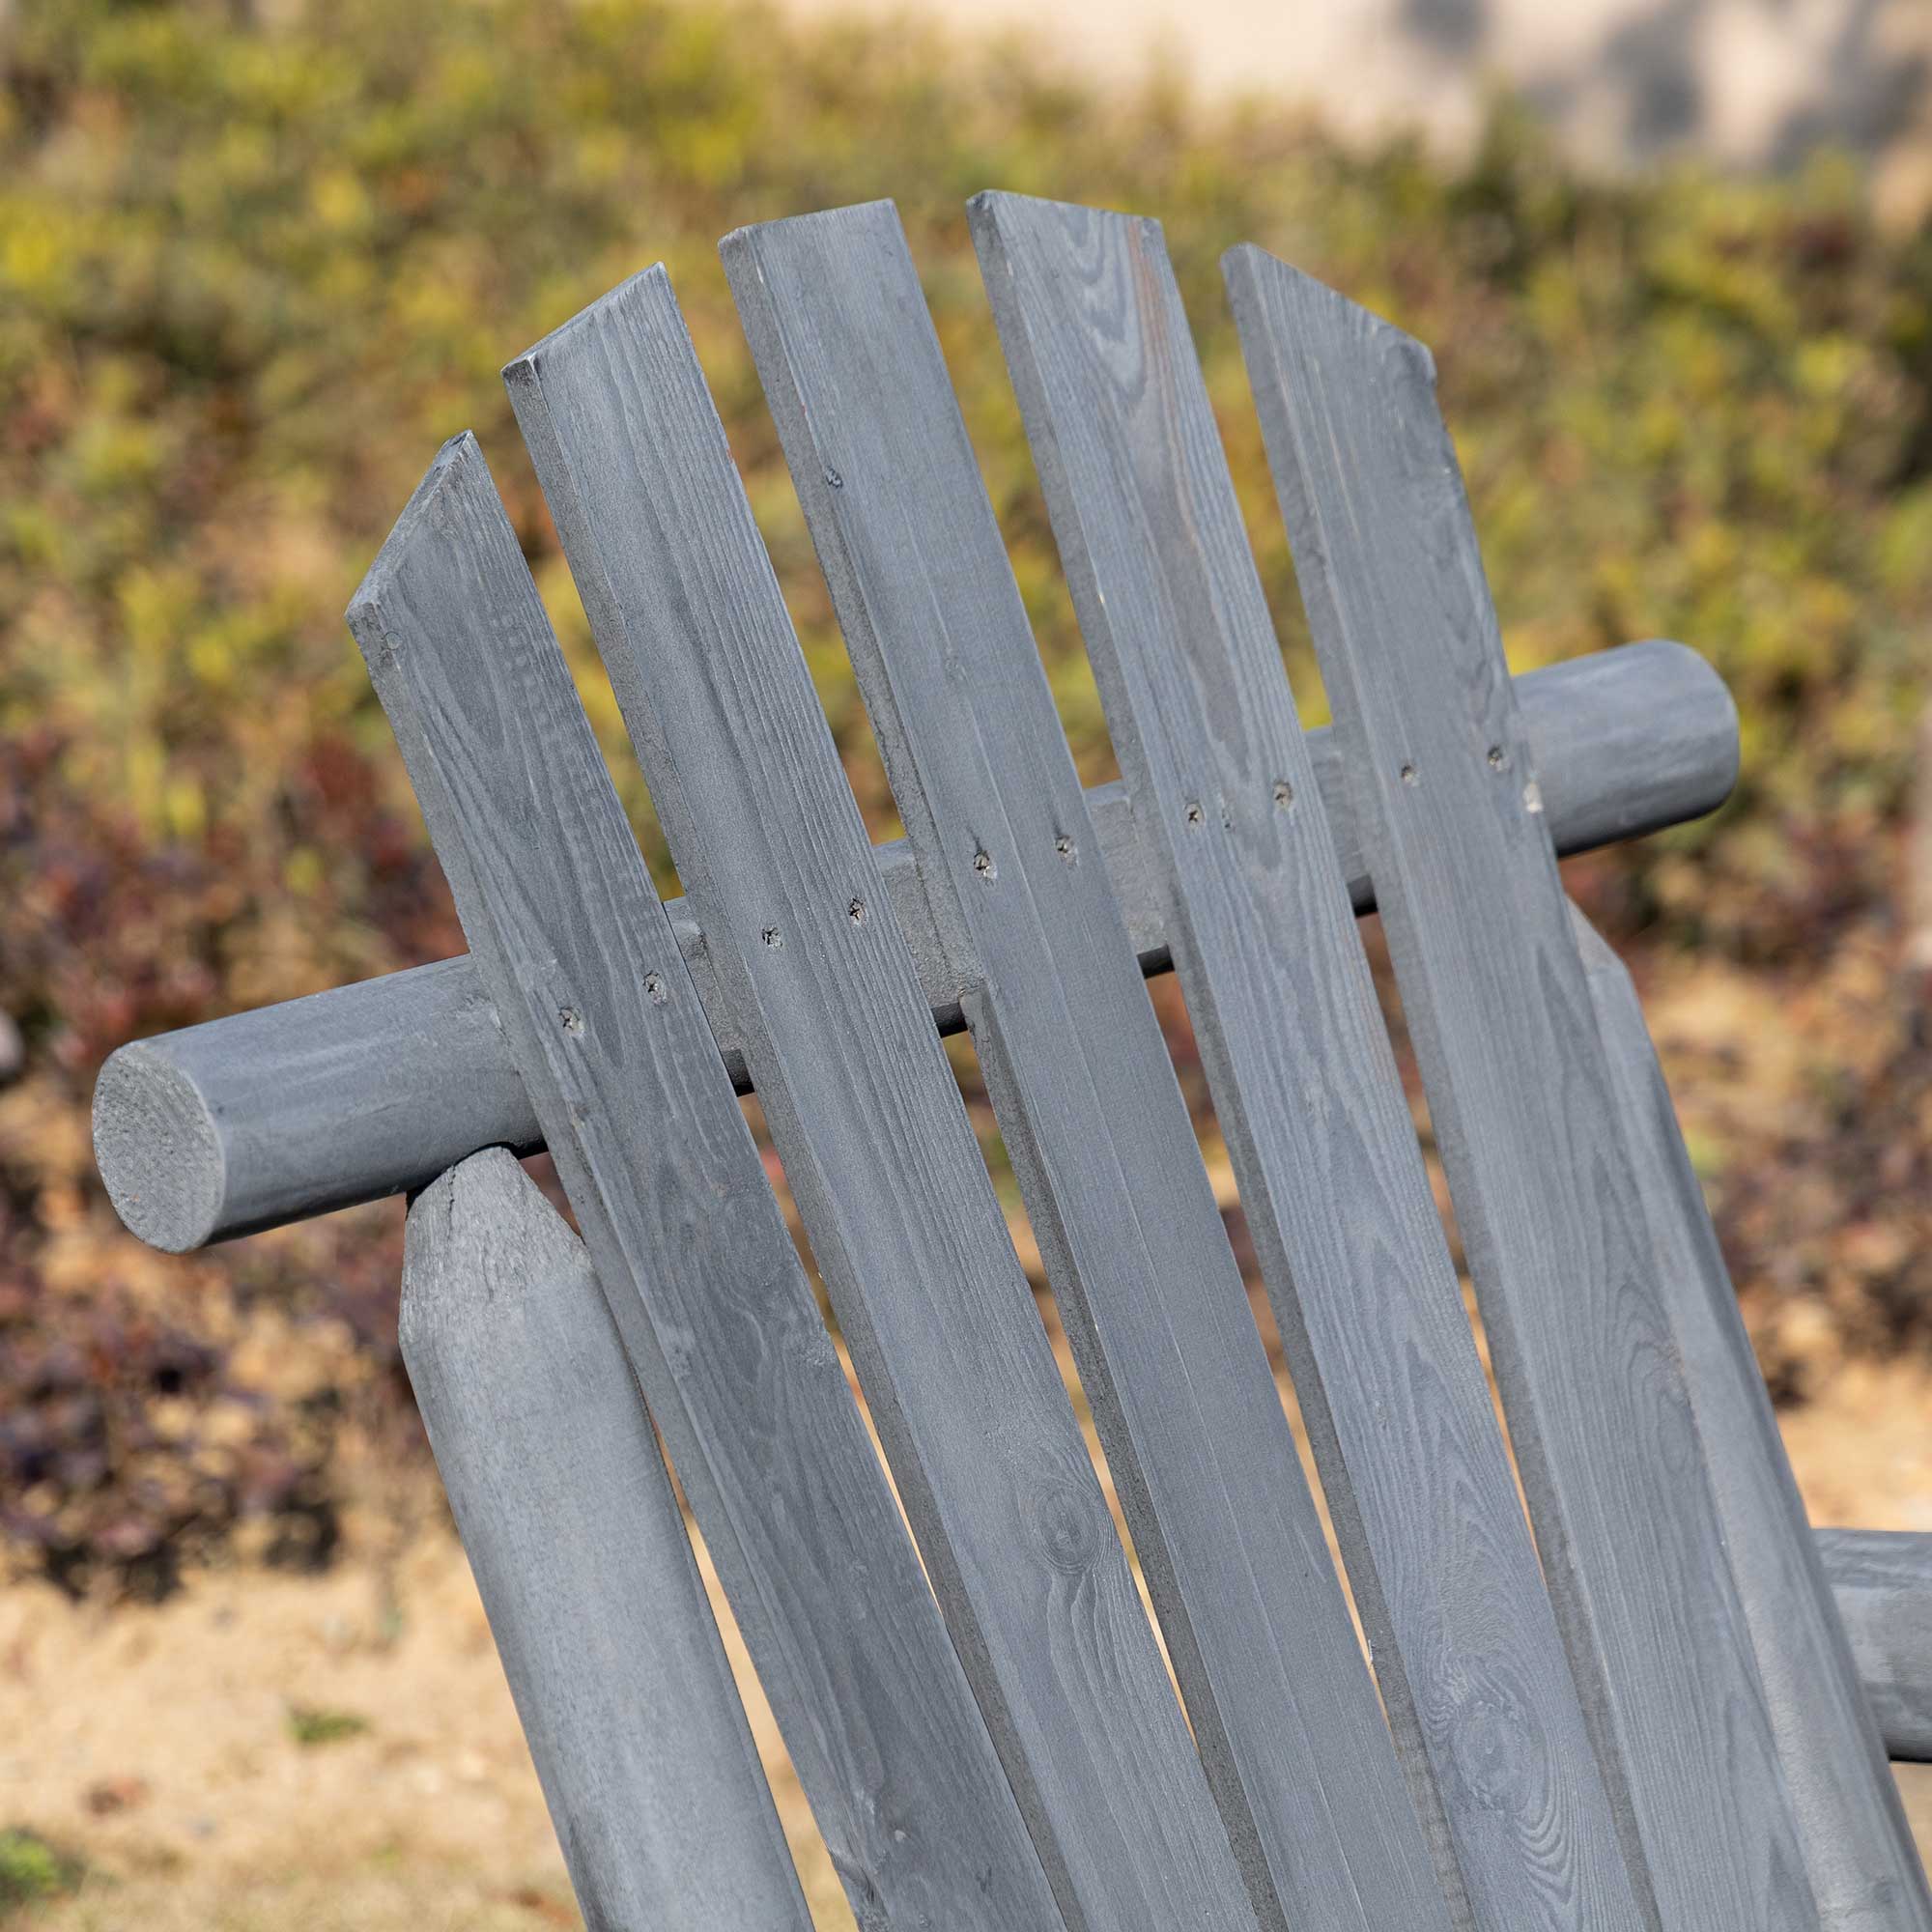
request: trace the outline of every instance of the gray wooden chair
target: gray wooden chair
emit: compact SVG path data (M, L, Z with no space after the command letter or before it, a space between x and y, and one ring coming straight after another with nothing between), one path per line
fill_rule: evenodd
M688 896L658 901L476 442L442 449L350 610L463 918L469 956L123 1049L96 1099L101 1169L128 1225L171 1249L407 1188L406 1356L583 1907L593 1927L800 1927L808 1920L658 1448L676 1469L861 1926L1013 1932L1286 1928L1932 1928L1930 1900L1886 1762L1932 1734L1927 1540L1810 1533L1628 976L1564 896L1556 856L1710 810L1735 777L1736 718L1716 677L1681 645L1651 642L1512 680L1423 347L1264 253L1235 250L1226 271L1336 724L1301 732L1156 223L997 194L973 203L974 236L1124 778L1082 793L895 213L881 203L741 231L723 253L907 831L895 846L868 843L666 274L639 274L509 365L509 389ZM1179 975L1371 1655L1366 1664L1142 977ZM940 1044L970 1028L1179 1687L1175 1692ZM1506 1451L1354 923L1371 904L1383 920L1509 1421ZM740 1091L755 1088L883 1444L889 1486L745 1123ZM545 1145L582 1229L580 1245L512 1158Z

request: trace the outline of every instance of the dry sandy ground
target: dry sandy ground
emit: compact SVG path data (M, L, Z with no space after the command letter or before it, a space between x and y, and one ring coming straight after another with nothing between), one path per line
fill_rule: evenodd
M440 1526L421 1534L391 1570L354 1560L316 1581L247 1573L209 1576L165 1607L106 1613L69 1605L43 1587L18 1588L0 1601L0 1826L26 1826L83 1855L95 1872L76 1895L33 1915L42 1932L502 1932L580 1922L468 1570L453 1538ZM1923 1427L1932 1386L1921 1367L1849 1369L1788 1424L1788 1438L1815 1520L1932 1527L1932 1442ZM851 1921L754 1688L753 1720L820 1925L849 1927ZM329 1742L298 1743L292 1713L353 1716L367 1727ZM1904 1780L1922 1846L1932 1846L1932 1767L1908 1769Z

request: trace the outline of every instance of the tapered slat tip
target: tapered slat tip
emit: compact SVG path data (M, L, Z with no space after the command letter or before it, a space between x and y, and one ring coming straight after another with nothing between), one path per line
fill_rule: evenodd
M480 486L495 493L485 458L473 434L466 429L449 439L438 452L359 584L347 609L347 624L366 652L381 643L383 634L382 610L384 598L405 573L419 548L426 526L435 528L447 523L447 516L438 514L455 497Z
M735 262L755 257L763 247L772 242L794 236L822 237L826 232L853 234L880 233L901 234L902 227L895 200L881 198L744 225L729 232L719 242L719 252L728 270Z
M514 397L522 386L536 387L546 367L567 362L613 322L621 322L635 312L675 304L668 267L662 261L637 272L590 303L502 366L500 375Z
M983 261L990 251L1001 251L1014 224L1024 217L1024 211L1017 205L1026 199L1006 190L986 189L972 195L966 203L969 231Z
M1631 984L1628 969L1605 937L1578 906L1572 901L1569 908L1572 930L1587 975L1592 979L1621 985Z
M1435 382L1435 362L1428 346L1380 316L1254 243L1238 243L1220 258L1224 282L1244 334L1252 322L1264 327L1287 323L1304 339L1318 330L1330 348L1351 343L1380 358L1393 354L1409 362L1433 389Z
M983 189L969 197L966 206L970 224L994 231L1010 230L1050 212L1058 212L1071 205L1003 189Z
M555 1283L565 1272L590 1268L582 1243L507 1148L492 1147L480 1151L442 1174L412 1203L406 1223L400 1323L406 1352L471 1311L486 1307L501 1290L520 1292Z
M1047 238L1060 242L1111 233L1132 235L1138 242L1165 249L1164 228L1157 218L1144 214L1028 195L1007 190L981 190L967 201L969 228L983 256L988 249L1002 250L1009 244Z
M1153 216L1002 189L983 189L971 196L966 204L970 217L1012 227L1033 223L1059 225L1073 220L1104 225L1141 227L1158 230L1162 224Z
M1273 268L1293 276L1298 272L1255 243L1241 242L1229 247L1219 259L1224 279L1232 283L1237 275L1257 276Z

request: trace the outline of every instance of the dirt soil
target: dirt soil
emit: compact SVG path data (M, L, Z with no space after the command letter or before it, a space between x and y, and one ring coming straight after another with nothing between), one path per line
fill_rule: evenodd
M85 1861L90 1874L72 1898L37 1911L33 1923L68 1932L139 1926L146 1932L268 1932L299 1925L314 1932L519 1928L578 1923L563 1867L466 1561L450 1531L436 1525L393 1567L353 1560L313 1580L250 1571L208 1577L160 1608L103 1611L69 1605L45 1588L15 1588L0 1610L0 1821L32 1830ZM761 1700L753 1718L821 1925L850 1923Z

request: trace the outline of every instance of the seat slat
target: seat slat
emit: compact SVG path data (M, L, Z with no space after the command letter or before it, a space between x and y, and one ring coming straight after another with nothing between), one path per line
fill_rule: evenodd
M1756 1932L1819 1923L1712 1490L1705 1445L1690 1405L1554 859L1453 450L1435 402L1433 362L1421 345L1259 250L1234 251L1226 270L1304 601L1350 772L1364 842L1550 1585L1605 1772L1666 1927Z
M566 1186L626 1348L694 1509L803 1784L862 1924L1051 1930L1059 1916L772 1193L761 1160L480 452L468 436L445 446L378 558L349 613L424 810L472 952ZM583 1603L586 1618L622 1608Z
M1708 1445L1714 1498L1735 1574L1822 1920L1830 1928L1928 1932L1932 1903L1877 1723L1866 1705L1854 1654L1786 1456L1778 1427L1630 975L1605 941L1573 905L1572 915L1653 1246L1691 1401Z
M1632 1927L1640 1923L1357 935L1280 658L1157 223L991 194L972 204L976 241L1136 815L1166 866L1169 937L1393 1722L1468 1915L1484 1928Z
M580 1903L590 1926L673 1925L689 1932L808 1931L810 1922L639 1386L582 1245L506 1150L487 1149L442 1176L410 1207L399 1329L409 1374L497 1643Z
M1095 834L895 209L882 202L740 231L722 249L933 910L966 988L964 1007L1213 1785L1265 1923L1365 1931L1450 1924L1179 1088Z
M936 1589L1067 1918L1090 1932L1252 1927L1253 1916L929 1012L666 275L655 269L607 297L510 367L511 394L729 1009Z

